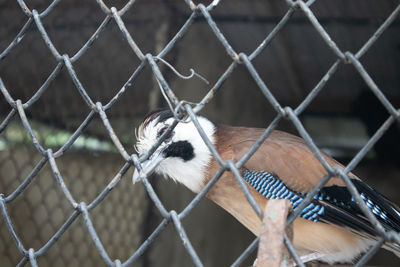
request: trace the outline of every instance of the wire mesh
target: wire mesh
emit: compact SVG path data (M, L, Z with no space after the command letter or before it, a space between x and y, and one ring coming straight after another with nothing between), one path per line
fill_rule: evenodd
M0 55L0 60L5 58L10 52L22 42L29 27L36 27L53 57L58 63L47 79L31 98L24 103L19 99L14 99L0 77L0 89L11 110L0 125L0 131L4 131L14 116L19 117L35 148L41 155L39 162L13 192L8 195L0 194L0 206L5 224L21 256L19 267L29 262L33 266L37 266L37 258L43 256L71 226L78 217L82 217L87 230L102 259L108 266L128 266L135 262L149 247L168 224L173 223L188 253L196 266L204 266L192 245L181 222L193 209L222 175L226 171L232 172L250 204L261 218L262 212L249 192L238 169L253 155L282 119L291 121L310 149L325 169L326 174L305 199L292 213L286 223L290 224L305 206L309 204L315 194L333 177L339 177L343 180L362 211L381 237L377 242L359 261L356 265L361 266L381 247L384 241L400 243L400 235L393 231L386 231L364 202L348 175L385 132L395 121L400 122L400 113L385 96L360 62L361 57L369 50L400 13L400 4L396 7L390 15L357 52L342 51L320 23L310 7L317 1L294 1L286 0L287 12L278 23L253 52L248 55L242 52L235 51L220 30L210 12L219 4L218 0L212 1L209 5L199 4L189 0L184 1L192 13L177 33L156 56L143 52L125 26L123 17L126 12L135 6L135 0L128 1L124 7L118 10L114 7L109 7L101 0L95 0L105 16L101 24L83 46L73 55L59 53L42 22L44 18L56 8L61 0L55 0L41 13L34 9L30 10L23 0L18 0L21 9L26 16L26 22L10 44ZM125 262L111 258L100 239L91 219L91 213L107 196L112 189L120 182L123 175L133 166L141 171L141 163L149 158L167 135L168 130L145 155L128 154L115 132L107 115L107 111L122 98L129 87L143 70L145 66L149 66L174 114L175 122L169 129L173 129L180 120L186 117L191 119L214 157L221 167L211 180L181 213L167 210L146 177L141 177L146 191L163 218L162 222ZM299 119L299 116L324 88L325 85L344 63L353 66L390 115L384 123L344 169L329 165ZM294 109L279 103L259 74L252 62L271 42L297 12L303 13L325 44L337 58L330 68L300 104ZM197 120L196 113L203 109L238 65L243 65L252 77L270 105L272 105L276 113L275 119L267 127L265 131L246 154L237 162L223 161ZM202 19L208 24L209 28L225 49L232 62L200 102L194 104L178 98L170 87L159 68L158 64L189 30L194 19ZM100 118L108 134L125 163L118 173L94 200L90 202L79 201L74 198L65 182L56 159L61 159L64 153L68 150L96 116ZM7 206L26 190L28 186L48 161L53 177L73 210L69 217L44 246L36 250L25 246L16 231ZM111 100L106 103L94 102L77 75L74 65L89 49L111 21L115 22L126 42L139 59L141 63ZM67 69L69 75L81 97L90 109L89 113L77 129L61 147L55 151L46 147L40 142L25 112L46 92L51 82L59 75L62 67ZM258 245L257 237L231 266L239 266ZM299 266L303 266L290 240L285 236L285 244Z
M22 242L36 248L45 244L70 217L73 210L68 200L60 195L61 191L58 184L54 179L52 170L48 164L44 164L32 183L24 189L24 193L6 206L16 232L20 235ZM146 218L146 209L145 192L144 188L137 187L132 192L129 179L125 179L120 184L122 190L115 191L95 210L90 214L95 218L94 223L99 235L109 253L114 257L125 258L129 257L132 252L132 247L136 248L144 238L143 228ZM97 197L98 193L107 185L107 178L113 176L123 161L117 154L108 152L98 152L97 158L91 156L92 152L79 149L64 155L57 165L72 195L77 196L83 201L89 202ZM38 258L38 266L104 266L103 260L99 257L91 239L85 234L86 225L78 216L75 221L53 246L46 253L45 257ZM37 164L43 162L41 156L28 147L17 144L13 147L0 153L0 167L1 171L0 190L4 192L10 192L18 186ZM20 259L20 255L2 219L0 234L1 254L0 258L1 266L14 266ZM99 157L106 161L98 161ZM127 205L130 209L124 210Z

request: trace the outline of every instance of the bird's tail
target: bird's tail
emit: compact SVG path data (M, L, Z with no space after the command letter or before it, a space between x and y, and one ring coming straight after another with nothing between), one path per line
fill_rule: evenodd
M387 250L390 251L396 255L396 256L400 258L400 245L393 243L385 243L382 247Z

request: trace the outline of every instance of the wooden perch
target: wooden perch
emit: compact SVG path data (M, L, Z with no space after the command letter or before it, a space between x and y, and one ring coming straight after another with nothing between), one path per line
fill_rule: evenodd
M260 267L271 267L292 266L296 266L290 258L289 254L284 244L284 235L285 231L291 241L293 238L293 232L291 224L288 228L285 227L287 216L291 207L289 200L279 199L272 199L268 201L264 211L264 215L262 229L260 236L257 258L253 266ZM351 265L332 265L310 262L305 265L309 267L325 267L329 266L346 267Z
M260 238L257 258L256 267L280 267L282 262L283 254L289 255L288 254L283 242L287 216L291 205L289 200L279 199L272 199L268 201L264 211L264 215L261 234L260 233ZM286 231L289 238L292 239L291 225Z

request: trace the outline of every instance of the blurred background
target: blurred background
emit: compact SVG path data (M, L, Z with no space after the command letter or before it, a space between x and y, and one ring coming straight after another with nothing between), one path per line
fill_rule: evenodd
M383 105L377 100L353 66L342 64L300 117L305 127L319 147L343 163L348 163L390 115ZM253 62L260 76L282 106L297 107L318 83L337 59L305 15L299 10ZM117 186L90 214L100 239L112 259L126 260L152 232L162 219L141 184L131 186L131 168ZM77 201L91 202L116 175L125 162L114 146L100 118L96 115L72 147L56 161L66 184ZM164 58L182 74L189 74L190 67L209 81L209 86L197 78L182 80L160 62L162 73L179 99L198 102L218 80L232 61L204 18L199 15L184 36ZM37 249L43 246L74 211L57 184L48 163L20 196L7 205L13 224L25 247ZM115 22L111 20L92 46L73 66L84 87L94 102L107 103L120 89L139 65L140 61L129 46ZM28 119L43 146L55 150L65 143L91 111L77 91L67 70L63 68L38 101L26 110ZM183 222L188 235L205 266L229 266L254 239L253 235L216 205L204 199ZM385 0L317 0L311 7L318 20L341 50L356 53L395 9L400 2ZM210 14L235 51L250 54L274 28L289 9L285 1L231 0L221 2ZM244 66L239 65L224 83L212 100L201 112L215 122L233 125L267 127L276 114ZM0 77L13 98L26 103L44 82L58 64L33 24L18 45L0 61ZM192 12L184 1L170 0L138 0L123 17L126 27L144 54L158 54L183 25ZM74 55L98 28L106 16L95 1L62 1L41 21L60 54ZM134 129L148 112L155 108L167 106L149 67L145 67L123 96L106 114L128 153L134 153ZM396 203L400 205L400 125L394 124L356 168L355 173ZM9 196L42 158L35 149L17 114L0 135L0 193ZM398 17L360 60L366 70L395 108L400 108L400 21ZM105 266L82 220L78 218L54 246L38 260L39 266ZM193 266L173 225L169 225L133 266ZM0 53L6 49L28 19L16 1L0 0ZM150 180L167 209L182 210L195 195L183 187L155 176ZM22 259L4 223L0 220L0 266L14 266ZM380 251L369 264L381 266L400 266L400 259L385 251ZM25 1L30 10L44 11L52 1L43 0ZM0 99L0 120L4 120L11 108L2 95ZM297 134L290 121L282 121L277 128ZM127 1L104 1L108 6L123 7ZM254 254L244 266L254 261Z

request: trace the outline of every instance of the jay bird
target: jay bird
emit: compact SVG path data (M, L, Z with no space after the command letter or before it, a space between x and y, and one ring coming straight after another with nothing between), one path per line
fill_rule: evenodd
M299 255L318 254L320 260L328 263L351 262L373 245L377 239L377 232L363 214L342 180L338 178L331 178L293 222L293 243ZM320 180L327 172L301 138L275 129L256 152L239 170L251 194L260 207L264 207L269 199L288 199L294 209L301 203L305 196ZM137 182L142 175L148 175L155 172L182 184L195 193L199 193L220 167L214 158L192 122L179 122L148 160L142 163L142 174L135 169L132 182ZM202 116L196 116L199 123L223 160L238 161L250 148L263 132L264 129L217 125ZM248 202L238 183L231 172L225 172L209 191L206 196L227 211L252 232L256 235L260 234L262 222ZM383 196L364 183L351 172L349 176L368 207L387 230L400 231L400 210ZM138 128L136 149L140 156L147 152L174 121L173 113L168 110L160 110L149 114ZM400 245L387 242L383 247L399 255ZM324 155L330 166L343 166L328 156Z

